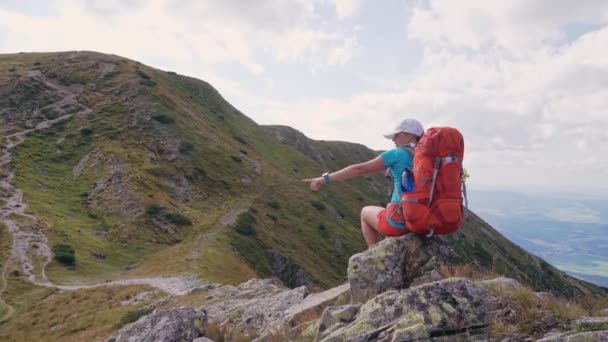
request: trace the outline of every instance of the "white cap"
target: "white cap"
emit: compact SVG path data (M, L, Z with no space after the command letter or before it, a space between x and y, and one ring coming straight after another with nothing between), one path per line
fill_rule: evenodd
M422 125L418 120L412 119L405 119L393 129L390 133L384 134L384 137L388 139L392 139L395 135L401 132L410 133L415 135L419 137L423 135L424 129Z

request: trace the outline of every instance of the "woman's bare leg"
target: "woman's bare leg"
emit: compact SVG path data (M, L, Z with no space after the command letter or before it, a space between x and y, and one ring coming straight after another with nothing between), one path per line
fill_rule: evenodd
M386 208L374 206L365 206L361 211L361 227L364 238L368 246L368 249L379 241L379 237L377 217L378 212Z

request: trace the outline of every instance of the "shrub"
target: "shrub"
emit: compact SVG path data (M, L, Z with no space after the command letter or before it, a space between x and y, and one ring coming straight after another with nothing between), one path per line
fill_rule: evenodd
M278 217L274 215L270 214L266 214L267 217L274 221L277 221L278 219Z
M194 145L192 143L188 142L181 142L179 146L179 151L182 153L188 153L193 150Z
M311 203L311 205L315 208L320 211L324 211L326 208L326 206L321 202L316 200L312 200Z
M151 309L143 310L145 309L141 309L134 311L130 311L123 315L120 320L118 324L118 328L136 321L143 316L150 314L153 310Z
M178 213L172 212L174 213L166 213L164 217L169 221L177 225L192 225L192 221L188 218Z
M170 124L174 122L174 119L171 117L165 114L159 114L152 116L152 120L153 119L158 122L164 124Z
M83 136L91 136L93 134L93 130L92 129L87 127L84 127L80 129L80 134Z
M243 161L242 160L240 157L232 155L231 158L234 161L239 163Z
M255 230L256 223L256 219L254 215L251 211L246 211L238 216L236 224L233 228L239 233L247 236L256 234L256 228Z
M150 215L151 216L155 216L160 213L163 209L159 204L153 203L146 206L145 209L146 214Z
M272 200L266 203L269 207L270 207L274 209L280 209L280 203L276 200Z
M54 259L58 262L64 265L69 266L74 266L76 262L75 253L73 247L65 243L61 243L56 245L52 248L54 255Z

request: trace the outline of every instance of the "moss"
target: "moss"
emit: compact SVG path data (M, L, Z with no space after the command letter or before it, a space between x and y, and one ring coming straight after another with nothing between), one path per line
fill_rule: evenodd
M441 303L441 306L444 311L449 314L453 314L456 313L456 310L451 304L447 303L443 302L445 303Z
M428 332L424 323L419 323L403 328L396 328L393 334L393 340L398 341L403 341L420 340L427 339L431 336Z
M426 296L426 294L422 291L418 291L418 299L420 303L425 304L427 303Z
M431 305L428 310L428 312L429 314L433 324L436 325L440 323L442 318L442 312L438 307Z

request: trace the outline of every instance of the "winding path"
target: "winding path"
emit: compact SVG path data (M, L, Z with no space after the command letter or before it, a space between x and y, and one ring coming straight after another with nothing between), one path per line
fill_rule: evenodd
M50 282L45 273L46 266L53 260L46 236L41 228L42 224L36 217L26 213L27 204L23 201L23 192L12 183L15 174L10 167L12 156L12 150L24 141L27 134L36 131L46 129L73 116L84 116L93 111L89 108L76 100L82 89L74 87L64 87L48 79L37 70L29 70L24 77L34 78L56 92L62 98L46 107L51 107L64 115L52 120L41 121L35 128L0 137L5 142L0 148L0 168L7 176L0 180L0 187L5 193L9 194L0 208L0 223L5 225L12 237L10 257L4 262L0 276L0 303L4 304L8 309L4 316L0 318L0 322L10 318L15 310L1 298L7 287L6 275L15 263L20 263L20 272L33 284L46 287L69 291L115 285L148 285L166 292L172 295L183 295L196 288L209 284L209 283L194 277L157 277L130 279L124 279L93 284L69 285L61 285ZM71 114L66 114L64 109L68 105L76 105L83 109L78 112ZM23 225L16 217L25 218L37 224Z

